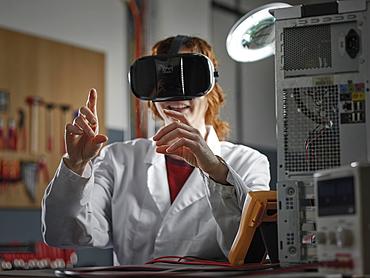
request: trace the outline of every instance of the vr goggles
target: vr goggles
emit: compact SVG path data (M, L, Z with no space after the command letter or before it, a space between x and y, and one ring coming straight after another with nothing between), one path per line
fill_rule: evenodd
M132 92L137 97L142 100L160 101L185 100L203 96L210 92L213 88L218 74L215 70L212 62L207 56L197 53L180 53L178 54L171 54L150 56L146 56L138 59L131 65L129 73L129 81Z

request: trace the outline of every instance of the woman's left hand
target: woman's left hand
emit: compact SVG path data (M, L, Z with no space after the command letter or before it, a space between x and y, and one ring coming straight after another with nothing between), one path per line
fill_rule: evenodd
M157 146L156 151L160 153L179 156L193 166L199 168L205 172L214 180L219 183L227 184L226 177L227 177L228 169L220 160L217 156L213 154L199 130L191 126L187 119L183 114L176 111L163 109L164 113L169 117L174 119L175 121L161 128L153 138Z

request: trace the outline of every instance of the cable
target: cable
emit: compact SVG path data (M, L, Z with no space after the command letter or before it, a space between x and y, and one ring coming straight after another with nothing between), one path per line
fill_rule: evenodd
M325 126L321 128L318 132L316 132L320 125L317 125L314 129L309 135L307 139L306 138L305 143L306 161L310 162L309 161L309 150L310 144L311 146L313 142L323 135L323 133L326 128ZM312 152L311 157L312 158L311 161L315 160L314 159L314 155L313 157L314 151L312 147L311 152ZM313 134L315 134L314 138L313 135Z
M223 269L229 269L234 270L238 269L243 270L254 270L270 268L275 268L279 267L279 271L288 271L303 270L308 269L308 270L320 267L341 268L353 268L353 261L344 261L338 260L307 263L285 267L281 267L280 263L272 264L253 263L236 266L232 265L228 262L211 260L190 256L163 256L150 260L144 264L167 263L173 264L194 265L215 266L219 266Z
M176 267L164 266L131 265L125 265L109 267L77 268L66 270L57 270L55 273L70 277L142 277L198 277L206 275L210 276L214 273L221 272L223 276L227 276L225 272L232 271L236 272L237 276L243 275L243 277L250 275L256 276L265 275L271 275L283 273L289 273L311 271L317 271L318 267L341 268L353 268L353 260L345 261L336 260L334 261L329 261L308 263L283 267L278 264L248 264L241 266L223 266L210 268L191 267ZM197 262L208 262L221 263L218 261L214 261L193 257L169 256L161 256L146 263L148 264L159 262L165 263L168 261L177 264L189 264ZM207 272L210 274L205 274Z
M173 264L185 265L204 266L214 266L220 268L214 268L208 269L213 271L216 270L240 270L251 271L264 270L270 268L278 267L280 264L270 264L252 263L238 266L232 265L229 262L221 261L210 260L197 257L189 256L163 256L151 260L145 263L148 264L162 263ZM190 268L185 268L188 270Z

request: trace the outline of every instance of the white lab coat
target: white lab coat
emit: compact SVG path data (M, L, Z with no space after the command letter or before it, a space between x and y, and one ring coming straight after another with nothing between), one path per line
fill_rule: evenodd
M245 146L219 141L213 127L206 127L209 129L207 142L213 152L225 160L229 169L227 180L232 186L228 186L217 183L196 167L171 205L164 155L155 152L155 143L149 139L138 139L126 142L112 144L103 148L100 155L86 169L81 177L68 169L62 161L46 190L42 204L42 230L44 239L48 244L61 247L81 245L106 248L113 247L115 264L141 264L153 258L166 255L175 255L184 256L189 255L213 259L226 258L238 228L241 211L247 192L261 190L269 190L269 164L267 158L257 151Z

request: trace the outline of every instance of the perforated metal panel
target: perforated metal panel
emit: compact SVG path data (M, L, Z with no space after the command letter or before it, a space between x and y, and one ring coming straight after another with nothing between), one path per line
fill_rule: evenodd
M354 0L336 1L341 12L319 16L308 16L302 12L302 7L297 6L276 12L275 31L275 68L276 78L278 167L277 171L278 219L279 256L280 263L317 262L315 235L316 231L316 221L312 173L319 170L333 168L356 161L368 161L370 156L369 139L369 114L370 69L369 64L370 0ZM366 101L365 105L359 104L360 99Z
M317 170L336 167L340 165L340 145L339 134L338 111L338 89L336 85L326 86L291 88L283 90L283 125L284 129L283 133L284 141L285 170L289 172L312 172Z
M323 68L328 68L332 66L331 43L330 25L318 25L314 26L289 28L285 28L283 33L284 45L284 71L294 70L314 69Z

